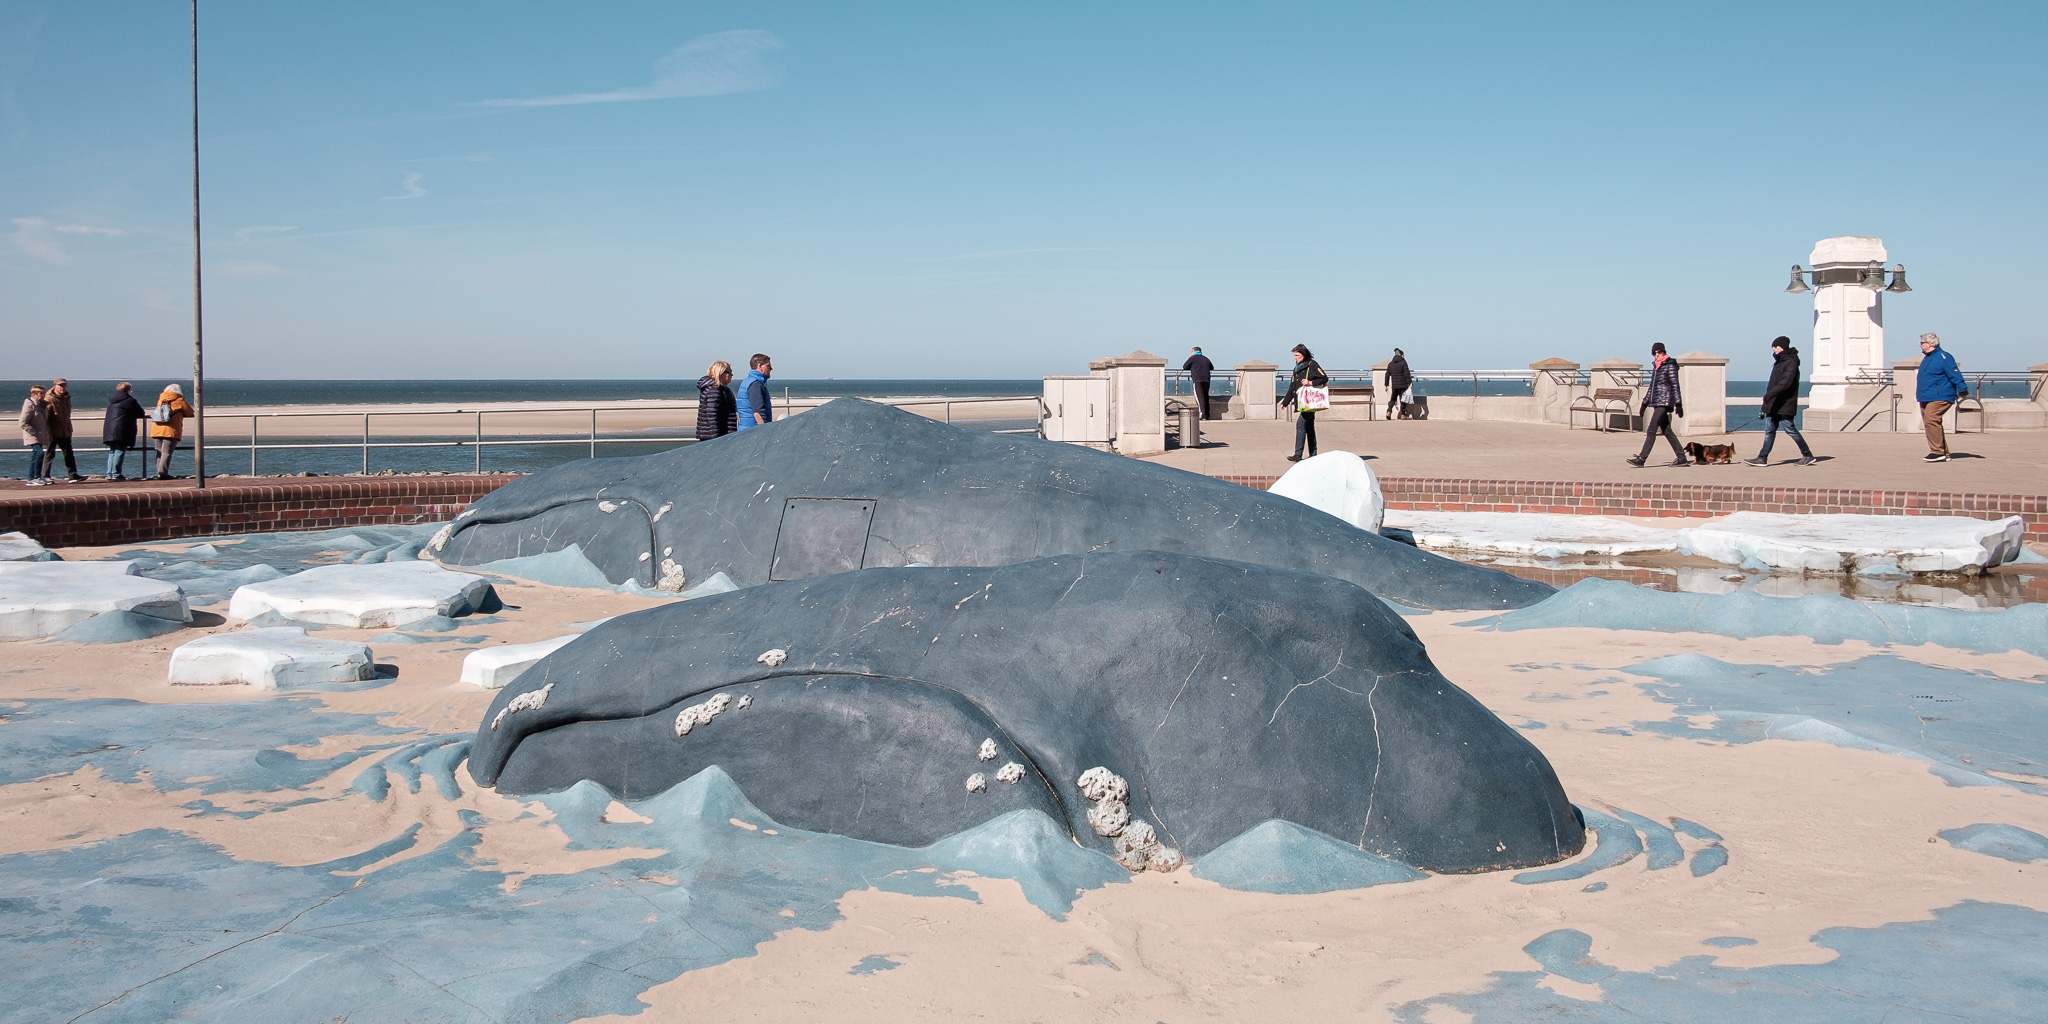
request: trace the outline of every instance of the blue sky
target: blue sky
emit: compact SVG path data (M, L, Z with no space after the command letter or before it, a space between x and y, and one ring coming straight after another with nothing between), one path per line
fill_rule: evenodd
M1603 4L393 3L303 4L202 0L202 96L209 373L245 377L694 377L709 360L771 351L783 377L1026 377L1083 370L1088 359L1140 348L1177 356L1198 343L1225 365L1309 343L1330 367L1365 366L1400 344L1417 367L1514 367L1546 356L1639 358L1651 341L1734 356L1735 377L1762 377L1771 335L1809 335L1811 302L1782 293L1788 267L1829 234L1881 235L1917 290L1888 303L1889 355L1904 356L1919 331L1939 330L1966 366L2016 368L2048 359L2034 240L2044 236L2048 4ZM0 3L0 376L163 376L187 365L189 340L187 9L182 2Z

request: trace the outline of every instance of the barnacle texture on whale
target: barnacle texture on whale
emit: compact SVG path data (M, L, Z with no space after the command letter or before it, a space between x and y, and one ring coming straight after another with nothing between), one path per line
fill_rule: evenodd
M1531 605L1554 593L1553 587L1485 567L1463 564L1375 534L1292 499L1169 467L1049 441L954 427L860 399L843 398L762 428L652 455L571 462L515 481L477 501L436 552L443 564L476 566L577 548L612 583L673 590L684 579L706 580L721 572L742 587L872 567L1002 565L1076 552L1162 550L1306 570L1349 580L1388 600L1421 609L1507 609Z
M1579 851L1585 834L1548 762L1536 748L1439 673L1402 618L1360 586L1319 574L1170 553L1067 555L1005 566L878 569L787 582L648 609L607 621L527 670L522 683L553 688L545 703L496 720L515 695L501 693L487 712L469 757L472 776L509 794L549 793L592 779L626 800L653 796L716 764L765 812L788 826L921 847L1015 810L1034 809L1061 823L1078 842L1132 865L1167 871L1269 820L1283 819L1420 868L1467 871L1548 863ZM785 644L786 661L758 657L773 644Z

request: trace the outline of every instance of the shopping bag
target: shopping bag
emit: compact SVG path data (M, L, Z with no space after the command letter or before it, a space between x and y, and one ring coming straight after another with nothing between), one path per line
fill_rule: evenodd
M1305 412L1323 411L1329 409L1329 400L1327 388L1304 384L1298 391L1298 411Z

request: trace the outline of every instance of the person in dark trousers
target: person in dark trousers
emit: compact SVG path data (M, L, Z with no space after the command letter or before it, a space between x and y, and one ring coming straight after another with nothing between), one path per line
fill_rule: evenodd
M1930 463L1949 461L1950 457L1943 428L1943 418L1954 402L1967 395L1967 385L1954 358L1942 347L1938 334L1928 333L1920 336L1920 346L1923 356L1916 378L1916 398L1921 406L1924 432L1931 451L1922 460Z
M1802 454L1793 464L1804 466L1813 465L1816 460L1796 425L1799 398L1800 356L1788 337L1780 336L1771 342L1775 362L1762 402L1760 417L1767 421L1766 435L1756 457L1745 461L1749 465L1765 467L1781 424Z
M1295 365L1283 403L1291 408L1297 406L1298 392L1304 384L1320 387L1327 386L1329 378L1312 356L1306 345L1297 344L1292 350ZM1302 460L1305 445L1308 458L1317 455L1317 443L1313 411L1297 411L1295 451L1287 460L1295 463Z
M18 420L22 445L29 450L30 461L26 481L29 486L44 486L49 482L45 477L45 452L50 440L48 425L48 409L43 386L37 385L31 387L21 408Z
M147 414L133 396L131 383L121 382L109 397L103 425L102 439L108 450L106 476L109 480L126 480L123 470L126 454L135 448L139 424Z
M1200 418L1204 420L1213 419L1210 409L1210 389L1213 370L1213 364L1202 352L1199 346L1192 348L1192 354L1184 363L1182 369L1189 373L1197 403Z
M72 398L65 378L55 378L47 394L49 428L51 439L45 456L46 464L43 476L52 478L57 456L61 451L67 471L66 481L73 483L82 482L86 479L78 473L75 454L73 449Z
M697 381L700 397L697 409L697 438L701 441L708 441L738 430L736 401L730 386L733 374L730 363L722 360L711 364L706 374Z
M1677 364L1667 355L1665 345L1660 342L1652 345L1653 364L1649 386L1640 412L1647 412L1645 441L1639 454L1627 460L1630 466L1643 468L1660 432L1669 443L1676 458L1668 466L1679 467L1691 465L1671 425L1672 415L1684 415Z
M737 428L740 432L772 422L772 410L767 383L772 375L772 362L769 356L757 353L750 358L750 370L736 399Z
M1401 349L1395 348L1393 356L1386 368L1386 383L1389 393L1389 400L1387 406L1387 419L1392 420L1397 419L1401 400L1404 394L1411 388L1413 380L1411 372Z

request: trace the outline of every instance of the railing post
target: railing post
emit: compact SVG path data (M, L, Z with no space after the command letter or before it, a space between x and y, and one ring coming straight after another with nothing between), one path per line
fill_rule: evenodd
M481 474L482 436L483 411L479 410L475 415L475 472Z
M595 448L597 432L597 411L594 407L591 411L591 420L589 454L591 459L595 459Z
M952 422L951 415L951 408L952 402L949 400L944 403L944 415L945 421L949 426Z
M371 413L363 413L362 447L362 464L361 475L368 476L368 459Z
M259 425L260 419L257 415L250 415L251 427L249 436L250 452L250 476L254 478L257 474Z

